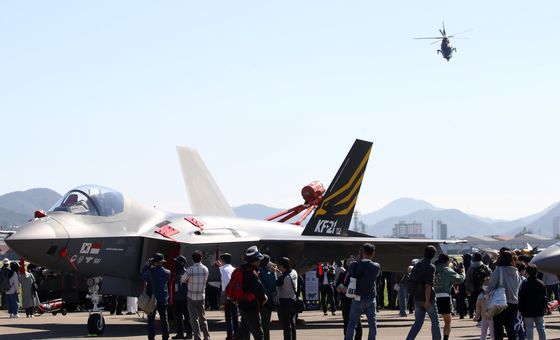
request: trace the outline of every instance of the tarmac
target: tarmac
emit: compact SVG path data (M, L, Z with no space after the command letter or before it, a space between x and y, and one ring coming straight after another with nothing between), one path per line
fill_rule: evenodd
M87 312L68 313L67 316L46 314L32 318L21 317L16 319L10 319L4 309L0 315L0 339L20 340L43 339L83 339L87 338L104 339L124 338L129 339L146 339L146 320L140 315L105 315L106 328L104 334L100 336L88 336L86 324L88 316ZM325 316L319 311L306 311L299 317L305 321L305 325L298 326L297 338L307 340L343 339L342 318L339 312L336 316ZM398 317L398 311L382 310L378 315L378 334L377 339L405 339L408 332L413 322L413 316L403 317ZM451 339L472 340L480 340L480 330L472 320L455 318L452 321ZM212 339L225 339L226 335L222 311L207 311ZM560 339L560 314L556 311L550 316L546 316L545 322L548 340ZM427 318L417 340L431 339L430 322ZM279 323L274 321L270 339L283 339ZM362 319L362 323L365 328L363 339L367 339L367 321ZM159 324L156 324L157 339L161 339ZM171 336L176 335L171 331Z

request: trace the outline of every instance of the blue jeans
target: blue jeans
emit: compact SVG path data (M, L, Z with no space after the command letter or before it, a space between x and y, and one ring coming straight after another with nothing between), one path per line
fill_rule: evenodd
M346 331L345 340L353 340L356 327L360 319L362 312L366 314L368 321L369 331L368 336L368 340L375 340L377 332L376 317L376 301L375 297L368 299L362 299L361 301L357 301L353 300L350 309L348 327Z
M399 286L398 297L399 311L400 309L399 315L401 316L405 316L407 315L406 311L407 307L408 292L406 284L400 284Z
M167 315L167 307L168 307L167 303L161 303L158 301L156 306L156 310L152 314L148 314L147 324L148 332L148 339L155 339L155 323L156 311L159 313L162 331L162 339L166 340L169 339L169 327Z
M546 340L545 328L544 323L544 318L545 317L542 316L538 317L524 317L524 322L526 330L526 339L529 340L533 340L533 331L534 325L536 325L538 336L539 334L539 340Z
M14 315L18 314L19 306L19 296L17 292L16 293L10 294L6 294L6 301L8 312L9 314L13 314Z
M424 307L424 301L415 301L415 321L410 330L406 339L407 340L411 340L415 339L417 335L420 331L424 322L425 315L427 312L431 320L431 324L432 338L434 340L441 340L441 333L436 304L433 302L427 311Z

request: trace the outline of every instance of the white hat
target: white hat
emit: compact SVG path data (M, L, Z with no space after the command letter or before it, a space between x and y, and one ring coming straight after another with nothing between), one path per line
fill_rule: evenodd
M7 258L4 258L3 260L3 264L9 264L10 262L11 261Z
M245 254L245 257L248 262L251 261L251 262L255 260L262 260L264 257L259 251L257 247L258 246L252 246L248 248Z

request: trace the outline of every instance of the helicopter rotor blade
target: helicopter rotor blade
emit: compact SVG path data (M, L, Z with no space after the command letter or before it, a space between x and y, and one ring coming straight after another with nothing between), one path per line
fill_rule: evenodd
M473 31L473 29L469 29L469 30L464 31L453 34L449 36L449 38L454 37L457 35L462 34Z
M440 40L444 38L440 37L418 37L416 38L412 38L415 39L431 39Z
M443 33L442 33L445 37L446 33L444 21L442 21Z
M430 45L434 45L440 43L440 41L443 39L439 39L439 41L437 41L437 40L431 43Z

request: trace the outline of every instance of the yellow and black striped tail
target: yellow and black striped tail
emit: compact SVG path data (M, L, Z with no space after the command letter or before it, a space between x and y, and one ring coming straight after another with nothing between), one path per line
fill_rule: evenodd
M305 228L302 235L343 236L347 236L354 209L355 207L371 151L373 143L357 139L353 145L345 159L328 188L320 205L315 211Z

